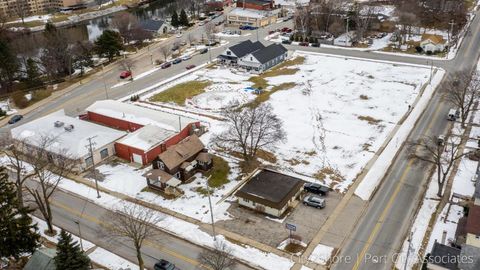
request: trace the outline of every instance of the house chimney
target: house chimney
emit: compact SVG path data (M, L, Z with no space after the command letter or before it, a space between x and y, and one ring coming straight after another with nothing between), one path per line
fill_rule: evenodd
M441 243L442 244L444 245L446 240L447 235L447 231L444 230L442 234Z

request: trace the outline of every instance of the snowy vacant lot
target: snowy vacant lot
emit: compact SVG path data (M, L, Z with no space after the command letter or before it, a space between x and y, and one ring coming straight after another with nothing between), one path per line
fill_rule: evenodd
M430 69L426 67L403 65L394 63L369 61L300 52L296 52L293 57L298 60L266 75L258 76L221 67L203 69L181 79L177 83L183 83L194 80L211 82L204 92L189 98L184 105L191 111L209 113L217 113L233 100L239 104L250 102L257 96L248 88L261 85L265 91L273 91L265 101L272 105L275 113L283 120L284 128L287 133L287 141L270 150L276 157L279 167L313 177L341 191L345 191L368 161L384 142L389 133L404 115L430 77ZM211 133L221 132L225 128L220 121L212 121L210 129ZM166 90L167 87L149 95ZM181 105L169 104L174 107Z

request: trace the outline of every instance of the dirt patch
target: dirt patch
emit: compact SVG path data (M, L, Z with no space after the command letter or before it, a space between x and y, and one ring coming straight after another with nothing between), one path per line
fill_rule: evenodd
M313 175L313 177L321 181L324 181L328 176L332 181L337 182L341 182L345 180L343 176L341 175L339 171L333 168L329 167L325 167L323 168Z
M364 121L368 122L368 124L372 125L376 125L380 123L381 121L382 123L382 120L376 119L370 116L358 116L358 119Z
M292 242L290 243L289 243L285 246L284 250L290 253L294 254L298 253L302 253L305 249L305 247L299 244L298 244Z

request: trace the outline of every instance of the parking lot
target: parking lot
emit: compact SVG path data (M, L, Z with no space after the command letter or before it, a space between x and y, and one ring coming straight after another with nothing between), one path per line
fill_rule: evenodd
M295 234L300 236L303 242L308 244L319 230L333 211L341 199L341 195L335 192L330 192L326 198L326 206L323 210L303 205L300 201L296 205L283 220L275 219L254 211L254 210L239 206L238 203L233 203L227 210L229 214L233 216L232 220L218 222L215 224L229 231L237 233L273 247L277 247L280 243L288 237L289 233L285 227L285 223L294 224L297 229ZM307 193L302 193L300 200L302 199Z

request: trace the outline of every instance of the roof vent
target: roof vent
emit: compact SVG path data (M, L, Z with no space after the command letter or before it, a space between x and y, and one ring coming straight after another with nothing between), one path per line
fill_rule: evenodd
M71 123L70 125L67 125L64 127L65 131L71 132L72 130L73 132L74 127Z
M58 128L64 126L64 122L60 121L55 121L54 124L55 127Z

